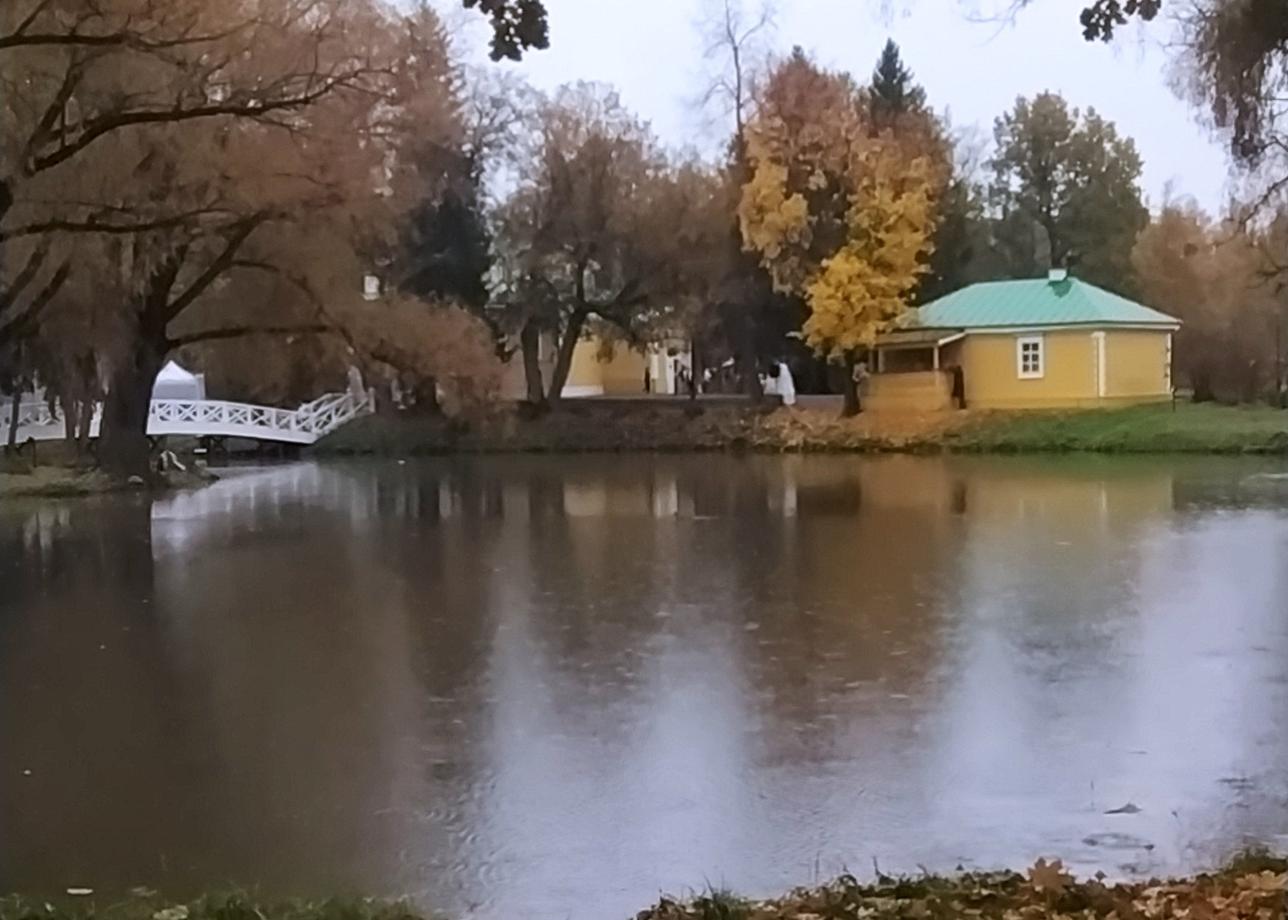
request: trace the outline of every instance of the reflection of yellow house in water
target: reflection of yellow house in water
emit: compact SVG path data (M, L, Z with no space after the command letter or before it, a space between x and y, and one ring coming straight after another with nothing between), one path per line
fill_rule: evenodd
M646 393L675 394L685 391L680 377L689 367L690 358L687 347L675 342L634 346L621 342L609 342L590 335L579 341L574 350L572 362L562 394L565 398L601 396L634 396ZM506 365L504 391L509 398L521 399L525 392L522 360L517 355ZM549 380L554 364L554 349L543 338L540 361L544 380Z
M1178 320L1056 271L1046 279L991 282L972 285L918 308L915 323L880 338L876 346L877 370L868 380L866 396L868 409L922 411L963 407L986 409L1026 409L1110 406L1164 400L1171 396L1172 334L1181 326Z

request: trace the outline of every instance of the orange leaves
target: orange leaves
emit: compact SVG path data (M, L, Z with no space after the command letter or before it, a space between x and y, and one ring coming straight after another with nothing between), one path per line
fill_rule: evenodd
M1043 858L1039 858L1034 865L1028 871L1028 877L1035 890L1042 893L1058 895L1063 893L1070 883L1074 881L1073 877L1065 871L1062 861L1057 859L1049 863Z
M778 68L767 85L759 114L747 128L748 177L738 212L745 248L757 252L779 291L803 296L811 311L803 329L806 342L822 355L837 358L872 343L906 308L906 297L925 268L935 221L934 198L941 181L930 156L917 156L910 145L873 132L865 119L863 98L847 75L822 71L798 53Z

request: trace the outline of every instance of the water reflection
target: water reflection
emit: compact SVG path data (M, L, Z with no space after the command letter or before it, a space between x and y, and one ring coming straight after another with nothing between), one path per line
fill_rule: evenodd
M581 457L289 466L236 472L213 488L149 504L135 497L0 509L0 827L0 889L121 888L144 883L177 891L235 880L281 894L353 890L414 895L431 907L486 916L625 916L665 889L710 882L763 893L878 858L887 867L1017 864L1054 852L1089 870L1160 872L1202 863L1249 836L1272 841L1288 819L1283 747L1288 736L1288 488L1273 469L1237 462L873 458ZM1103 814L1130 801L1140 814Z

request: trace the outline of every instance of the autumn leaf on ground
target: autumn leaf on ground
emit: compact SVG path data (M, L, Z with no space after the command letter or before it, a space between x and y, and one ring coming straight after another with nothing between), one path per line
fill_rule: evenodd
M1034 865L1028 871L1028 877L1035 890L1057 894L1062 893L1073 881L1073 877L1065 871L1061 860L1056 859L1049 863L1043 858L1039 858Z
M1271 871L1263 871L1259 873L1246 875L1239 879L1239 887L1256 891L1271 891L1284 890L1288 881L1288 874L1278 874Z

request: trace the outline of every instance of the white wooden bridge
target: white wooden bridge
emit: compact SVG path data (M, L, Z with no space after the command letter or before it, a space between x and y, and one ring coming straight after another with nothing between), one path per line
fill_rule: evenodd
M330 393L292 410L219 400L197 399L155 399L151 401L147 432L150 437L172 436L240 438L297 445L310 445L352 419L370 413L374 407L371 394ZM19 409L18 442L23 443L30 438L37 441L61 439L66 436L66 426L61 413L42 402L24 404ZM101 405L92 418L90 435L97 438L101 419Z

